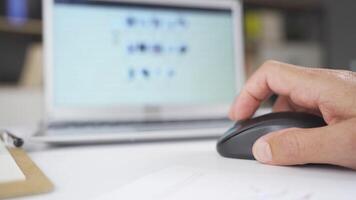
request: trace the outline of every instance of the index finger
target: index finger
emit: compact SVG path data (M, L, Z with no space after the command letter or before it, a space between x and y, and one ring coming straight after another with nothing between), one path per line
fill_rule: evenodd
M320 77L315 75L315 71L305 68L275 61L266 61L247 82L232 107L230 113L230 118L234 120L240 120L250 118L258 108L262 101L268 98L272 93L276 93L276 94L290 97L294 103L300 106L313 109L318 108L318 105L320 94L326 86L326 84Z

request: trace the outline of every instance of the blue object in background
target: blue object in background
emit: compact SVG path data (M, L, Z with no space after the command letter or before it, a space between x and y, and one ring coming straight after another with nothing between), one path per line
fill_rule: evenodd
M6 13L8 22L14 25L21 25L25 23L28 19L28 11L27 7L28 1L26 0L6 0Z

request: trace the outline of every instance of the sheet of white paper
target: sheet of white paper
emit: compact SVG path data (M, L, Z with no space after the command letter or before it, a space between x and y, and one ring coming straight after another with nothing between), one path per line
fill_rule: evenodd
M21 181L26 179L24 174L23 173L17 165L15 161L7 149L4 143L0 139L0 183L11 182L17 181Z
M134 199L157 200L170 200L193 199L215 200L218 199L230 200L243 199L261 199L265 200L272 199L274 200L285 199L345 199L351 198L356 194L352 192L356 183L355 180L341 180L329 179L326 177L316 178L292 176L290 181L281 182L280 180L287 180L289 179L269 175L263 176L256 175L256 176L247 175L240 172L232 173L228 174L217 170L212 170L184 167L172 167L143 177L110 193L95 199L98 200L111 200L124 199L129 200Z

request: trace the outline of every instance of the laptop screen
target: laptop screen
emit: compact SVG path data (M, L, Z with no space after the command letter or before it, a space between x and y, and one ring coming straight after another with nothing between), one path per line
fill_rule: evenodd
M132 106L149 105L195 105L226 104L232 101L236 93L233 26L233 16L231 10L205 8L166 6L156 5L78 0L55 0L52 19L53 66L52 75L52 85L54 106L61 107L104 107L128 105Z

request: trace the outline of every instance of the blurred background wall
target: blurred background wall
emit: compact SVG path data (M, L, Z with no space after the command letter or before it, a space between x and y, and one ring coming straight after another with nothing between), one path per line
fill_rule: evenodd
M266 59L276 59L294 64L317 67L326 66L337 68L356 70L356 48L354 44L356 40L356 1L350 0L301 0L297 1L291 0L244 0L244 19L246 67L249 75ZM0 4L0 85L11 85L41 87L42 59L42 6L40 0L2 0Z

